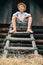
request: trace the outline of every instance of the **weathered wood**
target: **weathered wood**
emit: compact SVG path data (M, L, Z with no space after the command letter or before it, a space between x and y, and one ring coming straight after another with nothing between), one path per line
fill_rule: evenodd
M16 32L10 33L8 34L15 35L28 35L32 34L36 36L40 36L41 35L42 37L43 33L31 33L24 31L26 32Z
M0 23L0 28L5 28L3 27L8 28L9 28L9 25L11 24L6 23L4 24L3 22L1 25Z
M31 33L24 31L26 32L18 32L8 33L11 34L33 34L38 35L36 34L40 35L43 35L43 34L38 33L40 34L36 33Z
M11 41L7 40L5 45L4 48L3 57L7 57L8 51L7 49L6 51L6 47L9 47L9 42Z
M32 41L39 42L43 42L43 39L38 39L26 38L22 38L10 37L5 38L9 40L20 41Z
M10 37L6 39L10 40L19 41L31 41L36 39L26 38L18 38L14 37Z
M6 36L8 34L6 33L0 33L1 36Z
M10 49L15 50L36 50L32 47L8 47L5 49L9 49L12 50Z
M34 39L32 42L32 45L35 50L34 49L34 54L38 54L38 51L34 48L38 48L37 47ZM30 36L33 40L34 38L33 34L30 34Z
M10 28L3 27L2 29L0 26L0 30L8 30Z
M43 39L38 39L34 41L39 42L43 43Z
M29 32L14 32L13 34L31 34ZM9 33L12 34L12 33ZM32 34L32 33L31 33Z

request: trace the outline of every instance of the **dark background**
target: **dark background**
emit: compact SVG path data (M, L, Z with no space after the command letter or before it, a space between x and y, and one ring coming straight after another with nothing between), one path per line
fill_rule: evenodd
M26 12L30 13L29 12L30 10L28 9L30 9L29 5L29 1L27 0L13 0L12 3L12 12L14 12L18 11L17 6L18 3L22 2L26 4L27 8Z
M0 0L0 23L9 23L11 20L13 13L15 13L18 9L17 8L17 4L21 2L24 2L26 4L27 8L26 12L31 13L33 20L33 21L32 25L35 26L43 26L43 0Z

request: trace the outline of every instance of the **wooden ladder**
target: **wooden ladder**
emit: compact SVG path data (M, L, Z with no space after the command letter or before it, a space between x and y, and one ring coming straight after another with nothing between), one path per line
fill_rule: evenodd
M14 52L14 55L16 52L14 52L14 51L19 51L18 53L20 53L20 51L25 51L26 50L26 51L30 51L31 52L31 51L34 51L31 53L38 54L38 51L37 50L39 49L37 47L35 41L34 35L30 33L27 32L15 32L15 33L10 34L8 33L8 36L6 36L6 38L5 38L5 46L4 47L3 57L7 57L8 56L9 51L13 51ZM13 46L11 45L11 41L14 41L14 43L12 43L12 44L15 44L16 46ZM28 45L31 42L32 45L31 47L29 46ZM23 42L23 44L21 45L21 42ZM16 43L17 42L17 44ZM28 44L27 43L28 42ZM26 43L25 42L26 42ZM19 44L18 43L19 43ZM25 43L25 44L24 43ZM18 45L17 45L18 44ZM23 44L24 44L24 45ZM11 45L11 46L10 45ZM26 46L27 45L27 46Z

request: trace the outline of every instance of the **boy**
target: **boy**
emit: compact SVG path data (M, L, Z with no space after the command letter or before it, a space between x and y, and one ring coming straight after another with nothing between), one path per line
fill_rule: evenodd
M12 19L13 30L10 31L10 33L16 32L16 22L20 22L17 24L21 23L19 24L26 24L27 23L26 20L27 18L28 20L27 19L28 23L27 32L33 33L33 31L31 29L32 19L31 14L29 14L23 11L27 10L26 9L26 5L23 3L19 3L17 6L17 7L19 11L17 11L17 12L13 14Z

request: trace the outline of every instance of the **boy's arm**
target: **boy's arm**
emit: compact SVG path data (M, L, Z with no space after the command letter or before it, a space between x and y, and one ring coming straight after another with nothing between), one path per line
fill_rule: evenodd
M15 12L17 13L14 13L12 17L14 18L14 17L18 18L18 13L20 12Z
M17 19L21 21L19 17L18 16L19 12L17 12L13 14L12 18L16 17Z

